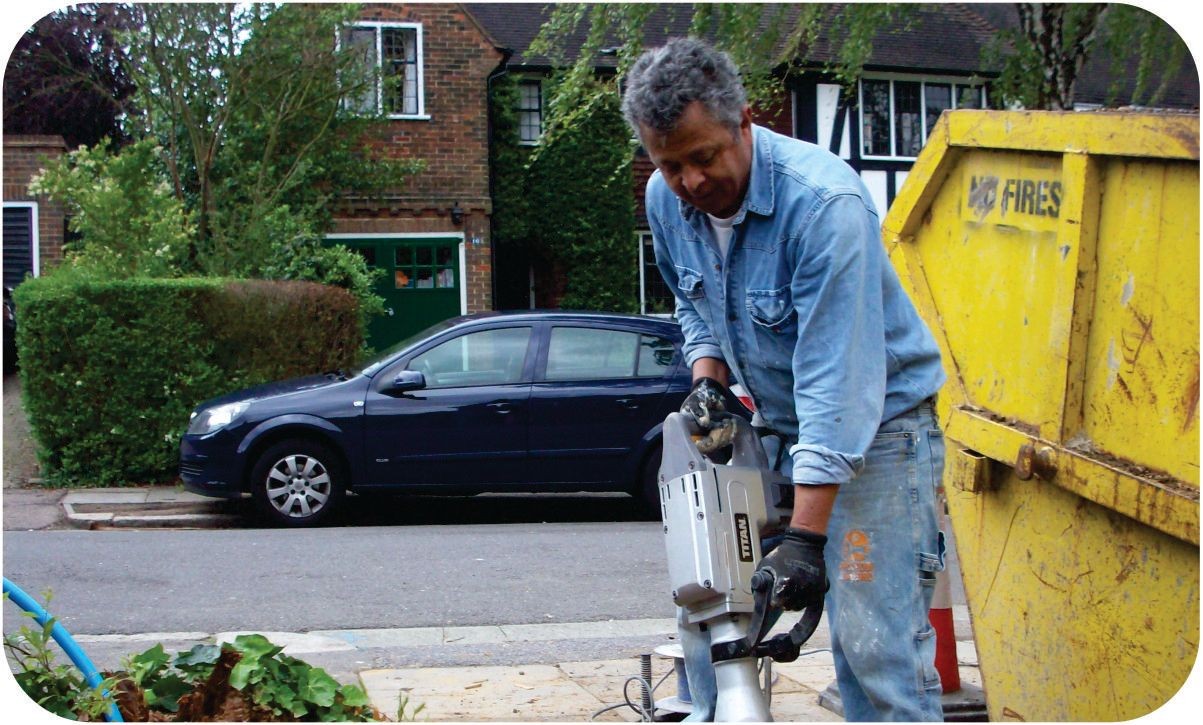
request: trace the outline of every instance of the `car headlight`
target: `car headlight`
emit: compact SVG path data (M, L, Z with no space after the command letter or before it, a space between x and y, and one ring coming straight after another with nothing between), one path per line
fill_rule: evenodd
M205 409L192 417L187 433L194 435L203 435L216 431L229 424L248 407L249 402L243 402L229 403Z

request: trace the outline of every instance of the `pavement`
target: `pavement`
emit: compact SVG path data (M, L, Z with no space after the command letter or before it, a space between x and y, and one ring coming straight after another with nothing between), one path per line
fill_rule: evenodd
M640 721L642 657L499 665L481 663L449 667L414 667L379 669L339 668L352 670L376 708L391 718L433 721L525 722ZM381 647L497 644L594 638L600 642L640 636L658 644L644 654L650 665L655 717L663 720L680 719L688 706L679 695L679 646L675 644L675 621L669 619L470 627L435 627L377 630L337 630L301 633L261 632L288 653L321 667L322 657L349 657ZM62 490L6 484L1 501L5 530L139 528L218 528L239 525L246 515L242 503L202 497L175 486ZM775 721L842 721L825 618L797 662L772 665L771 711ZM977 658L967 610L962 604L952 606L961 690L944 695L947 721L985 721L986 715ZM81 647L127 646L130 654L162 642L169 651L186 650L192 643L230 640L239 633L188 632L139 635L77 635Z

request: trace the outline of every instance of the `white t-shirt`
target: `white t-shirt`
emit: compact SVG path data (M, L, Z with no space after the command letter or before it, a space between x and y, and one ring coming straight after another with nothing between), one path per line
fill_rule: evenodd
M707 214L722 256L725 260L733 232L733 226L736 214L728 218L720 218Z

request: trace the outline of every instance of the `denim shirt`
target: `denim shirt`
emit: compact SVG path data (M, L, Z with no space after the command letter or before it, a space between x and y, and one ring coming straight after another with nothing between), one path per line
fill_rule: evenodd
M881 424L935 394L945 379L937 345L902 289L882 243L877 212L859 176L843 160L816 146L754 125L751 175L725 258L721 255L705 213L678 199L657 171L647 185L646 206L658 268L676 298L676 315L684 332L687 363L706 357L721 359L751 396L763 422L789 440L795 484L846 484L863 468L865 454Z

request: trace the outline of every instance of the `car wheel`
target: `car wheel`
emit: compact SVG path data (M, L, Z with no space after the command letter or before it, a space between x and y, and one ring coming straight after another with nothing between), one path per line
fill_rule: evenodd
M650 451L644 462L639 481L637 498L640 502L640 508L645 516L659 520L662 515L661 503L659 489L659 470L662 454L662 447L658 445Z
M341 501L345 486L345 482L338 458L328 447L318 442L302 439L289 439L271 446L258 459L252 473L252 495L262 513L275 524L295 527L310 526L325 520Z

